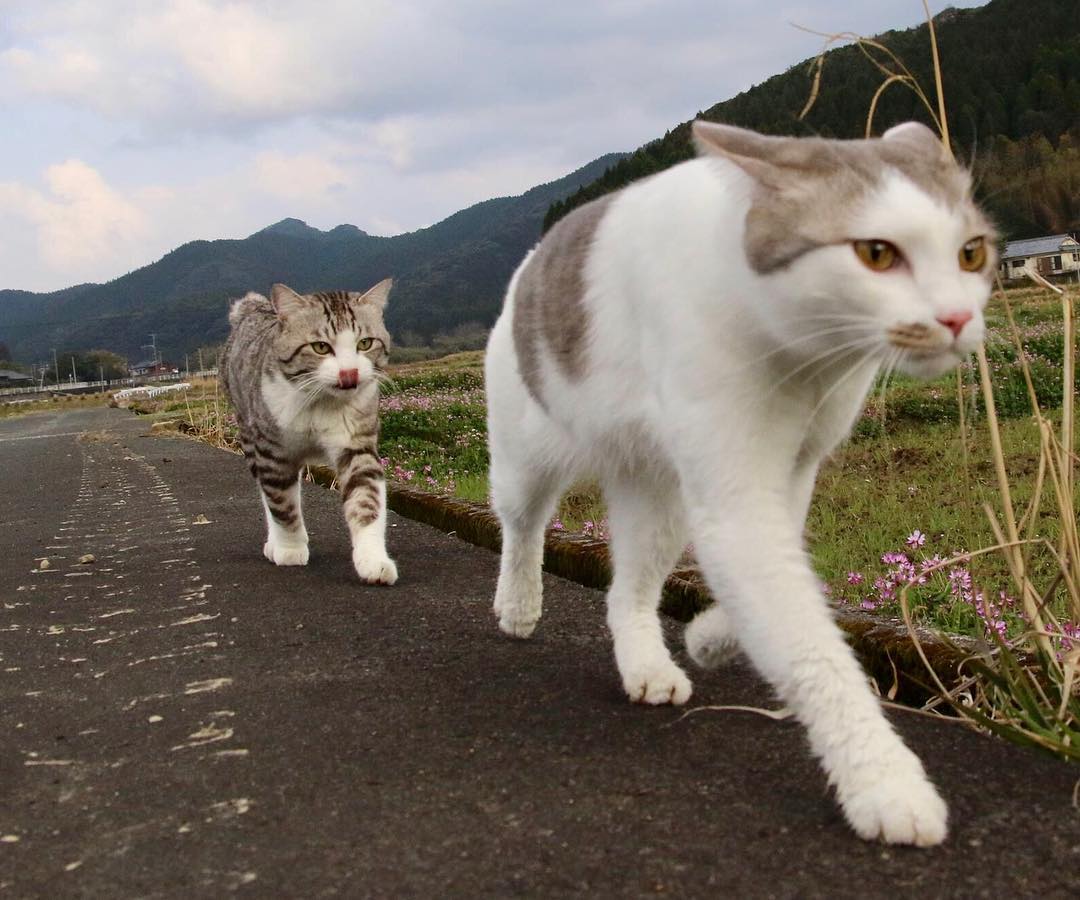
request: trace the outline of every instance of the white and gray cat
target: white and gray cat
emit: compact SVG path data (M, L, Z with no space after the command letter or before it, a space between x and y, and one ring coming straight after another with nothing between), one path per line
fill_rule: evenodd
M739 645L805 727L851 826L864 838L927 846L946 837L947 809L917 758L896 735L832 618L803 547L804 523L820 461L849 433L876 375L885 367L930 377L957 365L980 344L996 253L993 228L972 202L970 178L926 127L910 122L869 141L778 138L700 121L692 129L699 157L580 208L558 223L516 270L486 355L492 498L503 529L503 552L494 608L503 632L529 637L541 616L541 565L545 527L563 490L577 478L598 478L608 503L614 576L606 600L617 668L632 701L685 704L692 685L666 648L656 610L663 581L690 540L716 602L689 625L685 642L694 661L710 668Z
M352 562L360 578L367 583L394 584L398 572L385 547L385 480L377 449L379 382L388 358L390 339L382 317L392 283L388 278L362 294L339 291L302 295L281 284L274 285L269 299L254 292L235 302L230 311L231 332L225 351L221 379L237 413L241 447L260 489L267 525L264 555L277 565L306 565L309 559L308 536L302 516L299 475L306 464L327 464L336 469L352 544Z

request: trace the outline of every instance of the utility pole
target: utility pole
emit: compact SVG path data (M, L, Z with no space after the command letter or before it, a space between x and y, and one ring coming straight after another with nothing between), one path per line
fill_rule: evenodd
M190 379L190 374L189 355L185 353L185 377Z
M99 364L99 370L100 392L104 394L105 388L105 381L103 371L103 364Z
M152 353L153 367L156 369L160 361L159 356L159 352L156 343L156 333L150 333L151 343L148 345L142 345L141 349L151 349Z
M74 356L71 357L72 373L72 383L75 383L77 381L77 377L75 365L75 360Z
M200 347L197 352L198 354L198 358L199 372L201 373L205 371L203 363L202 349Z
M54 369L56 378L56 384L58 388L60 383L58 365L57 352L55 348L53 348L54 365Z

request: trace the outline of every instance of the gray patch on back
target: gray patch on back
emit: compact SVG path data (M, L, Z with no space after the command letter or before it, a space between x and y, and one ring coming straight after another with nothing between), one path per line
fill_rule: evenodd
M584 269L595 234L612 198L607 195L582 206L558 222L544 238L518 277L513 300L513 337L520 375L533 398L542 405L540 363L541 352L546 353L567 378L576 379L583 375L586 367L586 342L588 327L588 315L583 303Z

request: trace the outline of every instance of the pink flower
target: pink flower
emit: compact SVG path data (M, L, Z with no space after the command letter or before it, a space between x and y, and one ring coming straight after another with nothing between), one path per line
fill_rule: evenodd
M847 584L856 585L863 583L864 578L863 574L859 572L849 571L846 576Z
M927 537L920 531L916 528L908 537L905 542L907 546L914 547L920 547L924 545Z

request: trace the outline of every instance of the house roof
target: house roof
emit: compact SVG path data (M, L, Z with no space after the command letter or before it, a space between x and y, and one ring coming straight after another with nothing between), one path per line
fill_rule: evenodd
M1007 243L1001 260L1059 253L1064 249L1080 250L1080 244L1067 233L1017 241Z
M32 380L33 376L27 373L10 370L4 370L0 369L0 379L7 380Z

